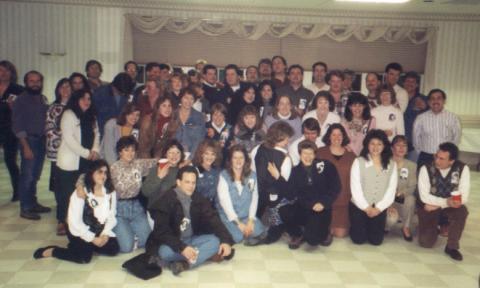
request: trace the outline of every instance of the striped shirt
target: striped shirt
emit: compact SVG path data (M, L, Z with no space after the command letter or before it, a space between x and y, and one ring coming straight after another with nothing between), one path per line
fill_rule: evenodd
M461 128L459 118L454 114L445 110L435 115L430 109L417 117L414 123L413 132L413 144L416 150L427 153L432 154L436 153L440 144L444 142L451 142L457 145L459 144L461 135Z

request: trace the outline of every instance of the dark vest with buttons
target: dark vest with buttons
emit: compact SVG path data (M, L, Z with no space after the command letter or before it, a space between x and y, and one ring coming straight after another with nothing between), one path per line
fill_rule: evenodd
M104 230L105 224L101 224L98 220L94 215L94 208L98 205L99 205L97 200L93 197L93 193L87 193L87 194L83 211L82 219L84 223L88 226L90 231L95 234L96 237L100 236L101 232ZM111 197L109 205L111 206Z

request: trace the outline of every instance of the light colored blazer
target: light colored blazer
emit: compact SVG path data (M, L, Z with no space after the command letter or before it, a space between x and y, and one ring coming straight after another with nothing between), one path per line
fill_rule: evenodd
M57 166L63 170L70 171L74 171L79 169L80 157L84 158L88 158L90 151L81 145L81 134L80 121L71 110L66 110L63 114L60 126L62 133L62 139L57 156ZM96 122L94 132L94 142L92 150L99 153L100 149L100 142L98 126Z

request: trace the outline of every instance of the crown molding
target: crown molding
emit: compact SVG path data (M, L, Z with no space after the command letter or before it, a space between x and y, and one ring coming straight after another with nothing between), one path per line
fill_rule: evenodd
M312 21L305 21L305 18L314 18L319 17L356 19L360 20L364 19L414 21L430 22L445 21L480 22L480 13L445 13L390 11L379 11L318 9L277 7L252 7L236 5L219 5L203 4L174 1L168 2L164 1L146 0L18 0L14 1L10 0L0 0L0 2L28 3L49 4L72 5L120 8L126 9L129 14L131 9L148 9L148 14L162 15L166 16L170 14L195 15L200 18L202 14L209 18L214 15L215 19L230 18L239 18L243 19L248 18L252 20L262 17L262 19L270 21L264 17L275 19L283 18L285 21L306 22L312 23Z

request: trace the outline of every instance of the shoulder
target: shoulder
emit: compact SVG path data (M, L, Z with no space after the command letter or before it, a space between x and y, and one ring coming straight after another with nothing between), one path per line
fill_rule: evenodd
M339 115L333 112L329 112L327 117L329 118L331 122L339 123L341 119Z

